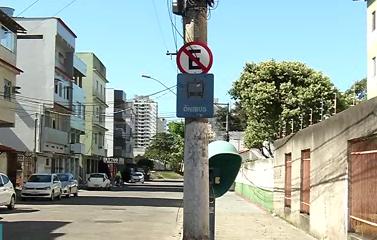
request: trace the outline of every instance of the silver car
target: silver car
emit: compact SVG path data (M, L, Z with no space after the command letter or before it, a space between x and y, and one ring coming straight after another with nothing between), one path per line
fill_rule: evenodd
M78 196L78 181L74 179L74 176L70 173L57 173L57 175L62 185L62 195L67 197L68 198L72 195L76 197Z
M60 199L62 195L61 183L57 175L55 174L34 174L30 176L30 177L23 187L21 193L21 198L22 200L26 198L48 198L53 201L56 197Z
M13 184L11 183L9 179L5 174L1 173L0 174L0 205L3 206L7 206L9 210L10 210L14 209L15 205L16 196Z

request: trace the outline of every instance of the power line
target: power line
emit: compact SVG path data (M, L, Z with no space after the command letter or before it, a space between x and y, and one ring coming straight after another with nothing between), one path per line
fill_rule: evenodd
M18 17L24 13L38 2L41 0L37 0L35 1L22 10L16 17Z

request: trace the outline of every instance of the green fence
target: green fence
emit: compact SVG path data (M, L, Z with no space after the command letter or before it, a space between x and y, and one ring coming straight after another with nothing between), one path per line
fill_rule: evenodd
M236 193L240 195L244 198L249 200L254 203L267 210L272 211L273 209L273 192L268 190L262 189L255 186L242 183L236 182L235 189Z

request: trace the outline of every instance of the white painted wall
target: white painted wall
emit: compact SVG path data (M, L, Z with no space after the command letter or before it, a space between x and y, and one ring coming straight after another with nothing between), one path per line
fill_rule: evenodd
M235 181L239 183L245 184L258 187L266 190L273 191L274 183L274 177L273 172L274 174L273 159L271 158L260 158L256 159L255 157L257 154L253 151L259 151L253 149L252 150L245 152L241 155L243 159L243 163Z
M108 129L107 133L105 136L105 149L107 149L107 156L110 157L114 156L114 143L113 145L114 137L113 138L114 130L114 97L114 88L109 88L107 89L106 90L106 104L110 107L106 108L105 112L106 116L105 121L105 125L106 129Z

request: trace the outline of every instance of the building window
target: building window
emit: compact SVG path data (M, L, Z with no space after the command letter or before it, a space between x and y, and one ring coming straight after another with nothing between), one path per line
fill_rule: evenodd
M10 101L11 99L11 97L12 93L11 95L12 86L11 82L8 80L4 79L4 99L5 99Z
M98 134L96 132L94 135L94 143L97 144L98 143L98 139L96 138L98 138Z
M59 83L59 97L62 97L63 91L63 87L62 83Z
M376 61L376 57L373 57L372 60L372 72L373 76L376 76L377 72Z
M58 54L58 59L60 64L63 65L64 65L65 61L65 59L64 55L60 52Z
M300 212L306 214L310 214L310 159L310 149L305 150L301 151L301 174L300 193Z
M0 30L0 44L4 47L13 52L17 51L16 50L16 36L13 32L6 28L7 27L2 26Z
M372 13L372 30L373 32L376 28L376 13L374 10Z
M97 80L96 82L96 93L98 93L98 88L99 84Z
M75 134L76 135L73 131L71 134L71 139L70 143L73 144L75 143L75 136L76 138Z
M285 197L284 206L290 208L291 206L291 176L292 164L291 153L287 154L285 154L285 185L284 187Z
M58 90L59 86L58 88L58 83L55 83L55 94L58 94Z
M56 129L56 120L54 119L52 119L52 128L55 129Z

